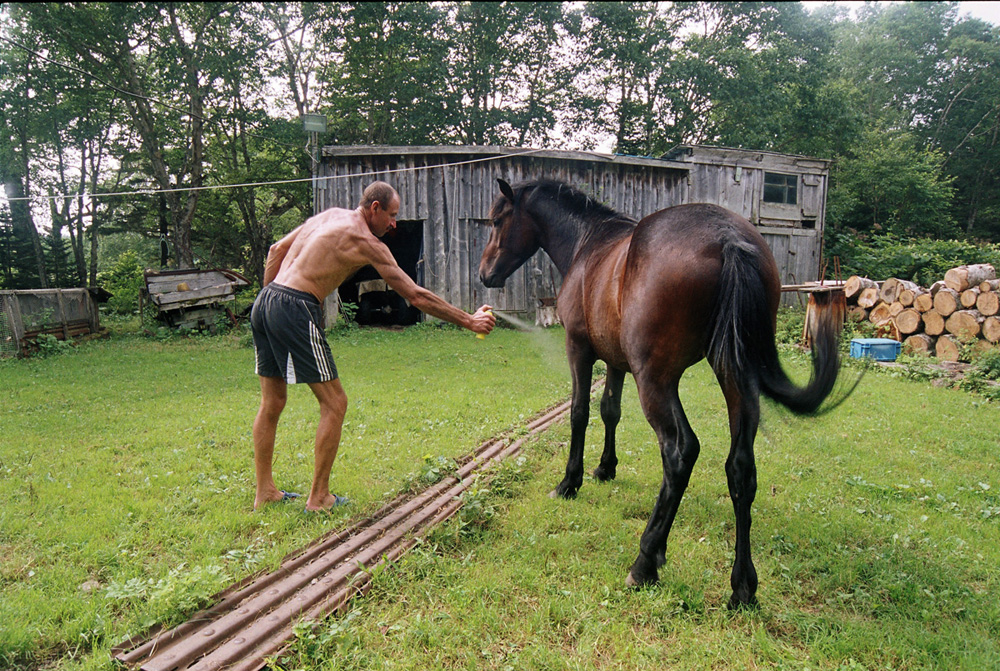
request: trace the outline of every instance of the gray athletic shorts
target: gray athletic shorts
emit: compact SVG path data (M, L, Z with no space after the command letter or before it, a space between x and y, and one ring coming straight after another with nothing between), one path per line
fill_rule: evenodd
M251 323L256 359L256 372L259 376L283 378L288 384L321 382L336 379L338 375L329 346L323 332L321 307L317 298L309 293L300 291L271 282L259 294L254 303L251 314Z

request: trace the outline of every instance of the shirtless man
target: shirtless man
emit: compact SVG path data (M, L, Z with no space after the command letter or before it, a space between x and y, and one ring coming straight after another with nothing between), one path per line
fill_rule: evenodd
M313 217L271 246L266 263L262 289L253 306L251 318L256 358L256 373L260 376L261 404L253 426L256 483L255 510L267 503L299 497L278 489L273 479L272 465L277 423L287 400L287 383L308 383L320 405L320 418L315 440L314 476L306 504L307 511L327 510L347 501L329 492L330 473L339 447L347 400L321 327L321 305L326 296L362 267L371 264L391 288L423 312L481 334L489 334L496 322L486 305L473 314L458 309L431 292L417 285L397 264L389 249L378 239L394 228L400 205L398 193L385 182L375 182L367 187L356 210L331 208Z

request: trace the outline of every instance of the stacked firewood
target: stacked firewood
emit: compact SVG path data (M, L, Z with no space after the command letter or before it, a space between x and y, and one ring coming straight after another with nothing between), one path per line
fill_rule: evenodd
M843 286L848 305L847 319L856 322L867 320L875 324L877 336L902 341L904 352L933 354L943 361L958 361L962 356L963 344L970 342L979 350L994 348L1000 340L1000 281L992 264L958 266L946 272L944 279L926 288L909 281L891 278L881 282L858 276L851 276Z

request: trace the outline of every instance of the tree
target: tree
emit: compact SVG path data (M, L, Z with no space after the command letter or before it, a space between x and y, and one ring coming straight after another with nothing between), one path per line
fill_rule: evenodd
M10 211L10 232L16 239L11 243L22 252L19 256L24 259L19 266L18 284L26 282L26 269L33 268L35 281L27 285L43 288L49 286L42 240L34 221L31 204L31 165L39 130L36 125L37 116L31 110L37 89L35 82L38 66L36 57L4 41L0 57L5 64L0 90L0 180L2 180ZM16 26L11 26L15 37L21 37ZM12 270L10 282L15 278Z
M566 117L570 127L580 135L614 134L614 152L647 155L657 150L663 143L658 139L671 106L668 72L673 62L678 30L684 21L675 8L665 10L656 3L594 3L585 6L581 29L585 67L573 83L573 108Z
M955 178L954 212L966 235L1000 234L1000 143L1000 68L1000 29L975 19L959 18L957 3L905 3L867 6L857 21L840 23L837 60L846 80L865 93L862 111L866 117L891 128L910 130L926 147L942 153L941 169Z
M298 110L303 114L310 109L309 90L310 75L301 70L302 53L294 48L288 34L290 19L277 7L267 7L257 16L248 14L242 47L238 45L232 55L244 66L223 72L212 112L215 120L209 135L209 158L216 169L213 177L224 184L238 185L224 191L212 192L204 197L198 223L200 238L211 245L207 251L209 259L225 259L225 265L240 265L262 286L266 257L274 236L275 224L288 213L299 223L308 213L308 183L294 183L265 186L253 186L268 181L291 180L306 171L305 154L295 142L302 137L299 122L271 118L266 112L268 83L275 79L288 81ZM268 47L280 43L285 60L269 51ZM266 36L278 32L273 41ZM241 221L242 227L231 226Z
M443 139L442 113L447 111L443 90L443 81L447 47L442 37L442 24L446 11L440 6L423 3L370 2L327 6L317 37L330 57L320 75L324 93L321 106L331 120L329 134L339 144L422 144Z
M941 168L944 158L941 153L921 148L915 135L909 132L873 127L865 133L861 143L837 163L831 181L836 185L830 192L829 212L832 230L852 229L863 234L886 233L906 237L950 237L957 232L951 212L951 207L954 190L953 179L943 174Z
M566 11L561 3L465 2L457 4L449 15L447 39L449 46L446 82L448 116L445 121L454 140L473 145L495 144L520 146L532 141L544 143L548 138L558 112L566 103L564 92L580 68L577 60L558 53L561 40L574 38L579 32L579 15Z
M966 20L958 23L949 31L947 57L942 59L939 76L942 86L933 91L918 111L923 121L922 130L929 145L945 153L943 169L955 176L956 192L955 206L957 219L961 222L966 235L990 235L996 240L1000 235L1000 67L1000 29L976 20Z
M191 225L204 181L205 104L219 75L219 68L231 66L224 56L238 39L242 24L238 6L219 4L130 3L122 4L61 3L23 5L34 27L77 55L90 72L108 88L121 93L142 146L154 182L163 193L171 224L178 265L185 267L192 266ZM181 105L161 103L162 99L181 100Z

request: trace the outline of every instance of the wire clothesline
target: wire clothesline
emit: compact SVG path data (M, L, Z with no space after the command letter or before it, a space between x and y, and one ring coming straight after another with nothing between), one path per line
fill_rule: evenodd
M166 189L141 189L137 190L101 193L82 193L62 195L41 195L6 198L8 202L19 201L49 201L84 198L91 199L113 197L162 194L237 188L270 186L317 181L326 181L409 172L415 172L425 170L447 168L532 154L549 150L541 148L537 148L516 153L431 165L371 171L346 175L316 176L312 177L249 183L211 185L194 187L177 187Z

